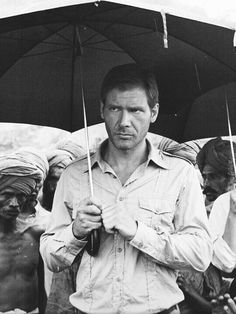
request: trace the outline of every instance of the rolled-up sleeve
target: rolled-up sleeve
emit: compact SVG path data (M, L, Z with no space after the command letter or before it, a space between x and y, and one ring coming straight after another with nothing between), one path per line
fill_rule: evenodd
M205 271L212 259L212 240L209 229L209 226L200 185L194 167L188 165L188 170L186 171L185 178L180 191L178 199L175 205L173 223L174 227L174 231L170 232L161 226L157 226L156 230L138 221L138 228L135 236L130 243L131 244L149 256L157 262L168 266L175 269L180 269L188 267L192 268L198 271Z
M73 223L71 211L66 201L66 192L68 185L66 171L64 171L58 183L54 198L53 206L50 219L48 226L46 230L42 235L40 241L40 251L43 258L49 269L54 272L58 272L71 265L75 259L78 254L82 251L87 242L76 239L73 234L72 229L72 223Z

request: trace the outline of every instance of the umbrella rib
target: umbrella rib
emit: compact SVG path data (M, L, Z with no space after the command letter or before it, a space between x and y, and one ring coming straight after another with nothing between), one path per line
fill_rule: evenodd
M55 34L67 42L71 44L72 47L72 43L71 40L66 37L63 35L59 33L57 32L59 31L53 32L54 36ZM44 29L45 28L50 31L54 31L49 27L44 25ZM61 28L64 28L68 26L72 24L70 23L68 23Z
M116 39L120 39L122 38L127 39L140 36L150 34L154 32L152 31L145 31L147 32L138 33L128 36L116 36L112 38L112 40ZM91 45L94 45L107 42L111 42L110 41L109 39L105 39L103 40L99 40L101 41L87 43L86 46L83 46L87 48L88 47Z
M132 13L136 12L139 9L137 8L133 9L132 7L132 10L126 14L122 16L123 17L117 19L111 23L110 23L107 25L106 26L102 31L104 32L106 29L110 28L114 25L121 21ZM99 35L95 34L91 36L84 42L85 43L98 36Z
M192 43L191 43L188 41L180 39L179 37L171 34L170 36L169 34L169 38L175 38L177 40L181 41L186 44L192 47L193 47L202 53L206 54L208 56L214 60L215 60L226 67L227 68L231 70L235 73L236 71L234 68L218 58L207 51L203 50L204 49L199 49L197 46ZM103 31L110 26L114 25L115 23L116 22L112 23L102 30ZM138 9L132 11L127 14L128 15L132 13L137 10L139 10L139 8L136 8ZM92 38L96 36L92 36L86 40L88 41ZM88 27L93 28L89 25L86 26L90 26ZM101 34L105 36L102 32ZM123 17L125 17L124 15Z
M87 47L85 48L95 50L104 51L108 51L118 53L125 54L125 52L121 50L112 49L104 48L93 47L89 46L91 47Z
M15 37L7 36L0 36L0 39L8 39L16 41L28 42L35 43L35 41L34 40L26 39L19 38ZM43 44L55 46L55 45L58 46L65 46L69 47L70 45L57 42L52 42L42 41L41 44ZM36 44L38 44L37 42Z
M57 49L44 52L40 53L30 54L22 55L21 58L33 57L36 56L50 54L56 52L64 51L67 50L71 50L68 48L63 48L61 49Z
M19 60L19 55L18 58L13 61L12 64L7 67L4 71L4 72L1 73L1 76L5 74L3 73L6 73L8 70L10 68ZM20 55L22 57L26 56L27 52L31 50L33 50L33 48L39 43L35 42L37 43L33 43L35 44L32 46L26 51ZM57 30L57 34L58 32L58 31L62 29L66 26L71 25L67 23L68 24L66 24L62 26L58 29ZM55 34L55 32L49 29L49 30L53 32L47 36L47 38L51 36L53 34ZM66 50L65 48L64 50Z

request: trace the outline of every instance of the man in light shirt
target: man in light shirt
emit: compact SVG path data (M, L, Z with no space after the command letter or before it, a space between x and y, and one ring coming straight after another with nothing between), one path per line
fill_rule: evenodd
M213 259L212 263L219 269L226 273L230 273L234 271L236 267L236 189L223 194L217 198L213 205L209 220L210 225L214 243L214 248Z
M94 196L90 196L87 159L83 158L69 165L62 174L56 190L52 212L52 218L46 231L41 238L41 252L49 268L56 273L76 262L82 253L81 263L77 275L76 292L70 296L70 302L83 313L104 314L114 314L179 313L177 303L183 300L183 295L176 282L176 269L192 268L203 272L209 265L212 255L212 244L208 229L208 223L203 199L198 179L194 167L187 161L156 149L146 137L150 124L155 122L158 115L158 90L154 76L132 64L115 67L106 76L101 87L101 115L105 122L108 138L100 146L97 152L91 155ZM98 228L100 236L100 246L96 256L90 256L87 245L91 232Z

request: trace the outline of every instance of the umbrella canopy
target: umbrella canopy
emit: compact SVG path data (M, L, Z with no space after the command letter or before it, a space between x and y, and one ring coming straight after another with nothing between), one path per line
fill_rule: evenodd
M8 122L29 123L57 127L70 131L74 131L83 127L83 120L81 94L81 72L83 76L83 82L88 120L89 125L101 122L99 111L99 91L102 79L107 71L114 65L131 62L135 62L154 71L156 75L160 91L160 117L150 130L180 141L183 134L182 123L186 121L186 114L190 111L191 105L196 98L216 87L236 80L236 60L232 45L234 32L229 29L168 14L164 15L157 11L115 3L102 1L94 3L82 3L75 5L55 8L48 10L42 10L30 13L8 17L0 19L0 44L2 48L0 52L0 116L2 122ZM168 38L168 50L164 47L163 34Z
M232 132L232 134L236 134L236 82L221 86L220 87L212 90L195 100L189 110L186 116L181 140L183 141L187 140L198 139L206 137L225 136L229 135L229 127L227 117L227 106L228 108L229 118L229 122Z

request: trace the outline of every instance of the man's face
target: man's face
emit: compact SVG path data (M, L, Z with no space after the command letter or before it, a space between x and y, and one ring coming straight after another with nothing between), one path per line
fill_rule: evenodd
M32 210L36 206L38 201L37 200L39 192L39 191L41 188L43 184L43 180L39 181L36 181L36 185L35 188L29 196L28 196L26 201L23 206L22 210L23 212L25 208L32 208Z
M47 180L47 183L48 191L54 194L54 193L56 189L57 184L62 173L64 169L63 167L59 167L55 166L56 167L52 167L50 170L46 180Z
M158 113L158 105L156 105L151 109L148 104L146 93L142 88L136 87L126 91L121 91L118 89L114 89L109 92L106 97L105 104L101 104L101 115L104 120L109 137L109 139L115 148L119 150L131 150L133 149L143 142L149 128L150 124L156 120Z
M203 183L204 187L203 192L206 196L207 200L211 202L214 201L222 194L233 189L234 182L234 178L223 174L218 171L214 168L207 164L203 167L202 176L204 181Z
M0 218L3 218L9 220L16 219L20 212L21 207L22 207L26 200L27 196L23 193L16 191L10 187L3 189L0 193Z
M51 210L52 208L53 200L57 184L62 173L64 169L63 167L57 167L57 166L51 168L47 177L43 185L43 193L44 201L47 203L43 205L46 206L49 211L49 209Z

